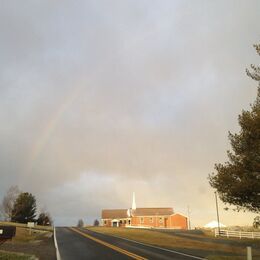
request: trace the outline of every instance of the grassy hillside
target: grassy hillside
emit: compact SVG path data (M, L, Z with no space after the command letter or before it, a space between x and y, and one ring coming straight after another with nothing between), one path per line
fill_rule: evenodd
M246 253L246 246L252 246L253 250L253 255L258 258L255 259L260 259L260 240L244 239L235 239L217 238L213 237L211 233L206 233L202 232L199 234L192 234L188 232L176 232L172 231L168 232L163 232L154 230L134 229L124 228L102 227L88 227L88 229L93 231L102 233L104 234L113 235L133 240L147 244L153 245L195 255L203 257L207 257L209 259L217 259L221 256L219 259L239 259L245 257Z

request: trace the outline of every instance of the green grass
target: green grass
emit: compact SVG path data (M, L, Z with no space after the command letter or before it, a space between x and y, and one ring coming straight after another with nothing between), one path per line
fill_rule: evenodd
M3 260L31 260L38 259L35 256L31 255L29 255L21 253L16 253L5 251L0 250L0 259Z

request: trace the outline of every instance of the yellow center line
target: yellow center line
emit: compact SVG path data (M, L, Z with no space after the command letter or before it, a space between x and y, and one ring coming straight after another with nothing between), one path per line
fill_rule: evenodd
M96 238L78 230L74 228L68 228L82 235L83 236L92 240L103 245L112 249L128 256L134 259L141 260L146 260L148 259L135 254L123 249L111 244Z

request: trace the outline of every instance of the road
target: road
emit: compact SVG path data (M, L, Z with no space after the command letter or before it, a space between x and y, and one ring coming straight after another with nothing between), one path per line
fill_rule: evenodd
M56 229L56 234L57 242L60 254L62 260L70 260L75 259L79 260L84 259L131 259L136 259L141 260L150 259L171 260L169 259L183 260L202 259L202 258L190 256L180 253L171 251L167 251L160 249L137 243L123 239L110 236L83 229L73 228L60 227Z

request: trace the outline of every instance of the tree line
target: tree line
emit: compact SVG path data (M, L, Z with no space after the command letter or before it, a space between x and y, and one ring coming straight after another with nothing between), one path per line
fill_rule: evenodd
M79 219L77 225L77 227L84 227L84 221L81 219ZM93 226L99 226L100 224L98 220L99 219L95 219L93 223Z
M51 217L49 213L43 210L37 215L37 211L36 198L31 193L27 192L23 192L16 186L11 186L6 193L2 200L2 202L0 205L0 212L4 220L19 223L37 222L38 225L46 225L44 226L52 225L52 221Z

